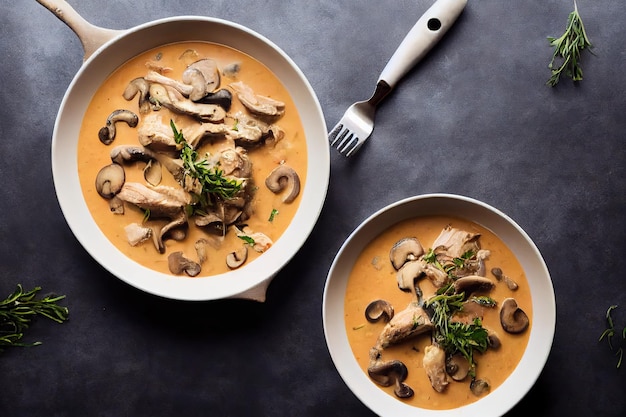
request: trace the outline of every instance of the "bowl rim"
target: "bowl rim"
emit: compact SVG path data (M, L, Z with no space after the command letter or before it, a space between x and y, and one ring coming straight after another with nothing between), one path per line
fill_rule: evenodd
M320 103L308 80L294 61L272 41L245 26L219 18L194 16L179 16L155 20L124 31L104 44L84 62L72 80L62 100L54 125L51 149L53 181L59 205L69 227L83 248L102 266L119 279L145 292L170 299L200 301L228 298L248 298L264 302L266 287L273 278L292 258L308 238L320 215L327 193L330 176L330 152L325 139L327 128ZM159 46L182 41L199 41L223 44L247 54L258 60L277 76L286 87L298 109L305 133L308 153L307 179L302 188L299 206L289 227L267 252L253 261L236 270L208 277L190 278L167 275L140 265L117 250L101 231L91 216L84 200L78 177L76 149L82 119L93 94L109 74L134 56Z
M483 202L466 196L442 193L430 193L406 198L387 205L369 216L359 224L343 243L331 265L324 288L322 308L323 327L329 353L338 372L346 384L360 401L379 415L402 416L447 417L465 415L499 416L504 414L522 399L532 387L541 373L547 361L553 342L556 324L556 304L553 286L548 269L537 247L524 230L508 216L499 210ZM369 242L388 227L403 220L429 214L452 215L473 221L492 231L505 228L517 236L513 245L509 236L503 237L496 233L513 251L525 270L531 289L533 308L533 317L541 317L541 320L534 320L527 347L519 363L507 380L488 395L475 402L456 409L440 410L425 409L409 405L387 394L372 382L362 370L356 360L349 345L345 328L343 304L348 277L356 258ZM531 266L536 274L529 278L528 270ZM486 216L480 221L471 217L477 215ZM461 206L464 210L464 215L456 211ZM521 254L513 249L524 249ZM438 207L444 209L433 212Z

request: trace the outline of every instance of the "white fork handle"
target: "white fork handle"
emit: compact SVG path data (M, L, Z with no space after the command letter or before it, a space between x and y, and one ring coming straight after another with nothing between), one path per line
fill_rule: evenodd
M392 89L408 71L423 58L426 54L443 36L456 20L463 10L468 0L437 0L420 18L406 36L392 56L380 75L379 81L385 81Z

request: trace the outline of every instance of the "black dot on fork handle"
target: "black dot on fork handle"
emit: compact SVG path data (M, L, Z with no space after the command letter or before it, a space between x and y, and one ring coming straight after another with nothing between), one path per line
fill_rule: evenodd
M432 18L428 20L427 25L428 29L432 31L436 31L440 29L442 25L440 20L436 18Z

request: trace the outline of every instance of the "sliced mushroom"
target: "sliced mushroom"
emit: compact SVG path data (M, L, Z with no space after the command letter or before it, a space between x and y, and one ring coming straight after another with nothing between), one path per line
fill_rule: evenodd
M272 171L265 180L266 187L274 193L279 193L285 191L282 201L286 203L292 203L299 194L300 190L300 180L296 171L285 164L281 164L272 170Z
M390 260L395 270L399 270L407 261L414 261L424 254L424 249L416 237L408 237L400 240L394 244L390 251Z
M395 385L394 394L400 398L408 398L414 395L413 390L408 385L404 383L408 375L408 370L405 364L398 360L391 360L393 361L381 362L376 362L368 368L368 374L370 378L380 385L385 387Z
M470 367L469 362L462 354L458 353L451 356L446 359L446 372L453 380L457 381L461 381L466 378L469 373Z
M465 293L466 298L471 294L477 292L483 292L490 291L494 286L494 282L487 278L475 275L468 276L457 279L454 283L455 292L458 294Z
M220 122L224 120L226 113L222 107L212 104L197 103L185 98L179 91L173 88L159 84L152 84L150 87L150 99L153 104L161 105L177 113L189 115L203 122Z
M498 333L492 332L494 331L489 331L488 336L487 343L488 341L488 346L493 349L497 349L501 346L501 342L497 334Z
M109 200L109 204L110 210L113 214L117 214L120 215L124 214L124 202L119 197L115 196L110 199Z
M525 331L529 325L529 319L525 312L519 307L515 299L511 298L507 298L502 303L500 313L500 321L503 329L509 333L516 334Z
M154 152L147 148L142 146L125 145L121 145L111 149L110 156L112 161L120 165L129 162L141 161L148 163L152 161L156 161L167 169L174 177L179 182L183 177L184 171L182 159L174 158L162 153Z
M219 236L224 236L226 232L226 227L222 216L215 212L212 211L208 213L198 213L193 216L194 222L196 226L204 228L208 233Z
M149 112L151 108L149 100L149 83L144 78L140 77L132 80L128 85L123 93L123 97L128 101L132 100L139 93L138 104L139 111L141 114L145 114Z
M151 186L156 186L160 184L162 180L162 166L158 160L150 160L146 165L143 170L144 178L148 184L153 185Z
M226 262L227 266L231 269L235 269L239 267L244 264L247 259L248 251L247 245L242 245L240 248L228 254L226 258Z
M396 278L399 289L406 292L413 291L415 287L414 282L420 278L424 275L424 271L425 263L419 260L417 261L410 261L405 263L398 271L396 275Z
M220 75L218 70L217 63L213 59L205 58L206 59L201 59L189 65L182 74L182 81L187 84L192 86L192 90L189 95L189 98L194 101L200 100L208 94L217 89L220 83Z
M129 110L119 109L114 111L107 117L106 124L103 128L101 128L98 134L100 140L103 144L108 145L112 143L116 135L116 122L124 122L133 128L137 126L139 119L137 115Z
M150 71L145 75L145 80L151 83L154 83L173 88L179 92L183 95L188 97L193 91L193 87L187 84L181 83L181 82L171 78L163 75L156 71Z
M206 94L205 96L201 98L198 102L206 104L213 104L218 105L224 109L224 110L229 111L231 107L232 103L232 94L229 90L225 89L221 89L214 92Z
M393 318L394 314L394 310L392 305L388 302L384 300L379 299L369 303L365 310L365 316L368 321L373 323L378 321L382 319L387 322Z
M428 263L421 259L417 259L419 260L406 262L397 272L396 277L398 283L398 287L404 291L415 291L415 281L425 276L435 287L440 288L449 282L449 277L444 271L430 263Z
M240 71L241 69L241 63L239 62L232 62L232 63L225 65L222 70L222 74L227 77L231 78L235 78Z
M508 288L512 291L516 291L518 288L518 284L512 279L506 275L505 275L501 269L502 268L495 267L491 269L491 273L495 276L498 281L504 281Z
M480 396L486 393L490 390L490 385L486 380L480 379L475 379L471 381L470 385L470 389L472 393L476 396Z
M201 266L197 263L183 256L183 253L180 251L171 253L168 257L168 266L170 271L174 274L179 275L185 272L188 276L193 277L197 276L201 271Z
M122 166L115 163L112 163L102 168L97 174L95 182L96 189L99 195L106 199L111 199L120 192L125 182L125 172Z

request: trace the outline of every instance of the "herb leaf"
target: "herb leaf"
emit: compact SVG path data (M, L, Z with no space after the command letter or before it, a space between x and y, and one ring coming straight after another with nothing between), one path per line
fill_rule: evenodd
M223 199L228 199L232 198L241 190L243 183L235 179L230 179L225 177L222 170L214 166L210 166L209 162L205 159L200 158L198 152L187 143L183 135L182 131L178 131L172 119L170 125L174 134L175 142L181 147L180 152L180 157L183 162L184 172L184 176L199 182L202 191L197 194L201 207L205 207L211 204L212 197L216 196Z
M565 74L574 81L579 81L583 79L583 73L579 62L582 51L593 46L588 37L581 17L577 8L576 1L574 1L574 11L569 14L565 32L558 38L548 37L549 44L555 48L551 61L548 66L552 74L546 84L553 87L559 82L561 75ZM562 64L558 65L554 64L558 58Z
M25 332L28 328L32 320L37 316L42 316L61 324L69 318L69 309L56 303L66 297L49 295L37 300L36 296L42 287L36 287L32 290L28 291L24 291L22 286L18 284L16 290L4 300L0 302L0 353L4 347L17 346L35 346L41 344L41 342L28 343L28 344L20 342Z
M622 339L618 348L614 350L612 339L615 334L615 328L612 316L611 314L613 310L617 308L617 305L611 305L607 310L605 316L607 324L607 327L601 335L598 341L602 341L605 337L608 342L609 348L611 351L616 350L615 355L618 356L618 361L616 367L620 368L624 354L624 349L623 345L626 338L626 326L621 333Z
M473 358L474 351L485 352L488 347L488 331L483 327L480 319L476 318L469 324L451 321L452 315L463 308L464 293L458 294L447 294L454 288L449 286L443 288L443 293L439 293L427 300L425 304L427 308L431 308L433 312L431 319L435 327L433 336L436 343L440 345L448 355L452 355L456 353L461 353L466 359L470 366L470 375L475 378L475 369L476 365Z
M274 218L279 214L279 211L276 209L272 209L268 220L269 222L273 222Z

